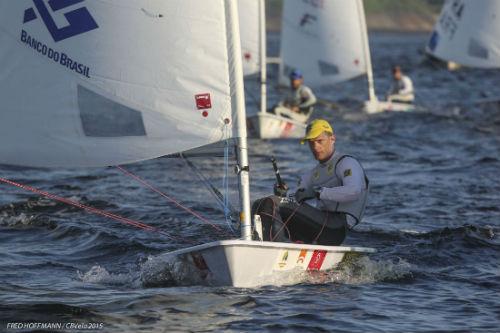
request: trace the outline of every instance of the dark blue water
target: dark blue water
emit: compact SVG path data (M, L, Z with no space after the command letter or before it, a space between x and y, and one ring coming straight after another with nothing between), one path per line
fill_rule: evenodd
M426 40L426 35L375 34L371 38L377 92L383 96L389 85L388 76L391 65L398 63L407 69L417 88L418 103L428 109L420 113L395 113L366 116L359 112L360 103L366 96L365 81L358 80L319 91L320 97L336 104L319 108L316 115L331 120L337 133L338 149L359 156L371 180L372 188L364 222L349 235L345 243L376 248L379 252L340 270L321 276L302 277L297 285L246 289L199 286L179 267L166 269L154 256L170 250L221 238L215 229L176 207L115 169L67 170L22 169L4 166L0 168L1 176L104 210L153 225L168 233L172 238L144 231L5 185L0 186L0 331L7 331L8 322L103 323L102 331L190 332L499 332L500 325L500 105L493 103L477 105L476 100L500 96L500 72L468 69L452 73L422 62L421 50ZM215 202L181 160L159 159L126 167L226 230L223 217ZM276 155L288 183L314 163L306 147L293 140L269 141L250 140L252 199L269 194L274 181L269 155ZM220 158L194 160L206 176L220 186L223 163ZM230 195L236 205L235 179L233 175ZM277 50L277 36L271 36L271 50ZM258 86L250 80L247 89L256 93ZM271 102L279 97L271 92Z

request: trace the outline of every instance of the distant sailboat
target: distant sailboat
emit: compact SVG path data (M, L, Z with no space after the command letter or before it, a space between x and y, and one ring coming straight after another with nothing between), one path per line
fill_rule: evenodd
M210 284L252 287L262 284L262 278L291 270L326 270L335 267L347 253L371 253L374 249L253 241L252 235L242 59L237 4L236 0L205 1L195 0L128 0L48 2L37 0L1 0L0 6L0 98L3 107L0 116L0 163L33 167L102 167L139 161L200 147L225 140L236 141L241 211L241 239L214 242L163 254L165 258L176 258L199 274L201 279Z
M284 2L281 41L280 85L289 85L288 76L294 69L298 69L304 73L307 85L317 87L339 83L349 80L367 73L367 60L364 53L366 31L365 26L363 9L361 1L344 1L340 0L320 1L311 1L293 0Z
M307 84L313 87L338 84L363 75L367 75L368 91L368 100L365 104L365 110L370 113L374 113L387 110L406 111L414 106L402 103L379 101L376 96L364 8L362 0L344 1L340 0L316 1L286 0L284 4L281 45L280 84L287 84L288 74L294 69L300 69L305 75Z
M500 1L496 0L484 0L480 1L464 0L448 0L445 3L426 47L426 52L430 55L434 57L447 62L469 67L478 68L500 68Z

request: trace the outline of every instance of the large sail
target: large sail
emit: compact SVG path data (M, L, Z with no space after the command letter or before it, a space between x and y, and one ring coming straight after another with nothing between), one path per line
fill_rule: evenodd
M105 0L0 0L0 163L27 166L57 166L72 167L116 165L147 159L190 149L232 137L233 126L236 122L236 94L242 83L236 83L241 75L240 46L231 35L237 25L233 0Z
M332 84L348 80L366 73L366 66L363 34L366 34L364 11L358 0L352 1L339 0L319 1L285 0L284 5L282 27L281 52L282 63L280 71L280 83L284 84L288 83L287 75L294 69L298 69L305 74L306 84L313 86Z
M496 68L500 67L500 1L496 0L449 0L444 4L443 8L427 46L427 52L432 55L440 59L447 61L452 61L462 65L481 68Z
M259 38L260 32L259 20L260 12L259 6L263 3L258 0L238 0L239 15L240 27L241 43L243 62L243 67L244 75L250 75L258 73L260 70L260 42Z

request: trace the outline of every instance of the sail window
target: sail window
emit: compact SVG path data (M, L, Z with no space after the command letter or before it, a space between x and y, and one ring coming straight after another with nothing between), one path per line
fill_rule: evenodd
M322 76L334 75L338 75L339 74L339 70L338 66L335 65L324 61L319 60L318 63L319 69Z
M82 125L85 135L89 137L114 137L137 136L146 136L145 128L141 112L115 102L107 98L78 85L78 103Z
M480 42L473 38L471 38L469 42L468 53L471 57L474 57L484 59L488 59L489 57L489 53L487 48L483 46Z

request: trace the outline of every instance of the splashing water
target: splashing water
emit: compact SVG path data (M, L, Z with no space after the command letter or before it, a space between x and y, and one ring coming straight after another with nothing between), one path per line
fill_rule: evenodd
M81 271L77 271L78 278L85 283L99 284L108 285L129 285L135 281L134 274L113 274L108 272L104 267L98 265L92 267L88 272L82 273Z
M366 284L378 282L397 281L404 279L412 279L411 264L403 259L399 258L395 261L389 260L373 260L368 257L364 256L347 265L341 265L338 271L334 269L329 275L329 281L333 282L353 284Z

